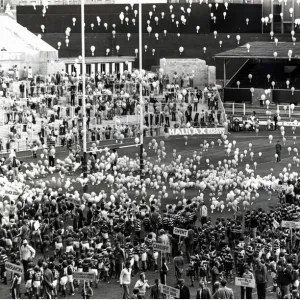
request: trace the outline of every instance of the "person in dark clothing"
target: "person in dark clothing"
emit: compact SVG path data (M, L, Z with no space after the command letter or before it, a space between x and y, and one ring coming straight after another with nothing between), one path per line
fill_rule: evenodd
M167 274L169 269L166 262L166 258L164 256L162 259L162 265L160 271L160 278L161 284L166 284Z
M211 293L210 289L206 286L205 285L203 282L199 282L199 288L197 290L196 299L211 299Z
M281 261L279 261L278 264L277 279L277 283L281 293L281 298L284 299L287 294L288 296L290 289L290 285L293 281L293 279L290 271L286 269L286 264Z
M255 279L257 290L257 295L258 299L265 299L266 297L266 285L268 281L267 274L267 269L260 259L257 259L257 260L254 272Z
M278 164L281 160L281 150L282 148L279 141L277 141L277 143L275 147L276 152L277 156L276 157L276 162L278 162Z
M259 227L259 223L257 217L256 218L255 212L251 212L250 226L252 231L252 234L254 239L256 238L257 228Z
M278 119L278 115L276 113L273 118L274 124L274 130L277 130Z
M180 290L180 294L178 299L190 299L190 292L189 288L185 285L185 283L184 279L179 279L178 281L178 285L175 287Z

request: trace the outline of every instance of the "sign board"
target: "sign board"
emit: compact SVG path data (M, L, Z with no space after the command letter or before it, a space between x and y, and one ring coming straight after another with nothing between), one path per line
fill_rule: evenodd
M294 122L289 122L283 121L285 122L280 121L279 123L278 121L278 126L294 127L300 126L300 122L296 121L298 122L292 121ZM266 121L259 121L259 125L268 125L268 122Z
M24 54L20 52L14 52L0 51L0 61L17 61L24 60Z
M135 125L139 124L139 116L137 115L127 115L125 116L120 116L115 118L115 124L120 124Z
M249 287L254 288L256 287L255 283L255 279L253 278L247 278L235 277L235 285L238 286Z
M180 290L166 285L162 285L161 283L160 287L161 293L166 294L168 296L175 298L179 298L180 296Z
M153 245L153 250L155 251L167 253L171 253L170 245L161 244L161 243L154 242Z
M6 271L8 271L22 275L23 273L23 266L14 264L9 262L7 262L6 261L5 266Z
M94 281L95 279L95 273L93 272L74 272L73 277L73 278L77 280Z
M77 205L79 205L80 207L81 203L81 202L73 198L69 198L68 197L67 202L72 203L76 206Z
M169 129L168 132L171 136L190 135L218 135L225 134L225 128L175 128L173 129Z
M288 221L282 221L281 226L281 227L285 228L296 229L300 229L300 222Z
M300 122L297 121L289 122L284 121L283 124L283 126L291 127L295 127L300 126Z
M14 199L18 198L19 194L20 196L19 192L11 190L5 189L4 192L3 196L4 194L4 196L8 196L12 199Z
M185 237L189 236L188 235L188 230L175 227L174 226L173 233L173 234Z

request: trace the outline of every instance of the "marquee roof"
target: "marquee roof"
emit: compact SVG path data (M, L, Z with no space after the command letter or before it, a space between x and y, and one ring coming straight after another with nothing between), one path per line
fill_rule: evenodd
M31 32L24 27L19 24L12 18L6 15L0 15L0 36L2 37L0 41L0 50L4 48L6 51L15 52L39 51L52 52L57 52L57 50L51 46Z
M292 42L278 42L276 47L275 41L265 42L255 41L257 42L249 42L250 46L249 53L246 44L236 48L219 53L214 56L216 58L224 58L222 59L231 58L238 58L253 59L251 58L260 59L258 58L265 59L274 59L274 52L277 52L277 56L276 59L288 59L288 51L292 49L292 59L300 59L300 44L296 42L294 46Z

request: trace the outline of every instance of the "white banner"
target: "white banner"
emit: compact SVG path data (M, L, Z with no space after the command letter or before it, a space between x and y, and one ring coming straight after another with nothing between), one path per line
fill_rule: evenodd
M93 272L74 272L73 277L73 278L77 280L94 281L95 279L95 273Z
M174 226L173 233L173 234L185 237L189 236L188 235L188 230L175 227Z
M254 278L250 279L251 278L246 279L248 278L235 277L235 285L238 286L249 287L254 288L256 287L255 283L255 279Z
M285 228L296 229L300 229L300 222L288 221L282 221L281 226L281 227Z
M291 127L295 127L300 126L300 122L296 121L290 122L283 121L285 122L281 122L283 123L283 126Z
M171 253L170 245L161 244L161 243L154 242L153 245L153 250L155 251L167 253Z
M4 190L4 196L8 196L12 199L17 199L19 197L20 193L16 191L10 190L6 188Z
M23 266L14 264L9 262L7 262L6 261L5 266L6 271L8 271L22 275L23 273Z
M225 128L172 128L170 129L169 127L168 133L173 136L188 135L212 135L225 134Z
M161 293L162 293L174 298L179 298L180 296L180 290L166 285L162 285L161 283L160 287Z
M0 61L17 61L24 60L24 53L18 52L11 52L4 51L0 52Z

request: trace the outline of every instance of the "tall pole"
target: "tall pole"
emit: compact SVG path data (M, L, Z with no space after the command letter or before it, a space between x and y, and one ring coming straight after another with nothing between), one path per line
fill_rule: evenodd
M140 84L140 134L140 171L141 175L144 168L143 151L144 151L143 144L143 134L144 112L145 105L143 100L142 93L142 0L139 0L139 13L138 11L139 17L139 64Z
M83 121L83 163L82 167L83 173L83 178L86 179L87 177L87 140L86 115L86 109L85 88L85 75L86 70L85 63L85 25L84 27L85 21L85 20L84 0L81 0L81 31L82 53L82 99ZM88 187L86 183L83 188L83 192L87 192Z

